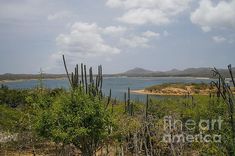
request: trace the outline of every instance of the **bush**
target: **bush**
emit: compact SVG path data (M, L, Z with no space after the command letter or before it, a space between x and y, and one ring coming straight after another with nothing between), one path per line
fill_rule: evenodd
M63 93L56 98L53 102L51 106L47 109L39 111L40 114L36 123L36 128L40 136L47 138L49 138L53 141L63 143L64 145L71 144L71 143L81 150L82 154L88 156L93 154L106 138L109 134L109 128L112 123L109 114L105 109L104 104L98 97L94 97L84 93L79 89L75 89L77 90L67 93Z

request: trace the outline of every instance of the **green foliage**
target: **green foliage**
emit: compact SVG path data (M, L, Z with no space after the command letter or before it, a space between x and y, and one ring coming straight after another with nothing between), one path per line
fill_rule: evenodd
M161 142L161 136L163 133L163 120L164 116L171 115L180 120L185 121L190 118L197 122L201 119L217 119L220 115L224 121L221 130L207 131L208 134L222 134L222 143L211 143L198 142L190 144L184 143L184 152L192 153L196 151L202 155L228 155L228 151L233 149L231 136L232 130L230 126L227 106L221 98L214 96L202 96L198 95L194 96L167 96L160 98L150 98L149 103L148 114L152 119L145 120L145 104L131 101L133 104L134 115L125 114L125 107L123 102L111 100L106 110L107 99L87 94L79 88L67 91L61 89L51 90L47 89L21 90L12 90L2 87L0 90L1 99L6 100L0 107L0 129L3 131L9 131L13 133L27 134L28 139L18 143L21 145L25 142L33 138L38 140L38 137L51 141L65 145L72 144L82 151L83 155L91 155L99 148L105 145L125 145L127 138L133 139L135 134L141 134L146 125L150 124L152 146L163 155L169 154L169 146ZM6 99L11 98L12 101L21 101L19 106L15 108L9 107ZM192 133L198 133L198 128Z
M10 89L7 87L3 85L1 85L0 92L0 102L1 104L5 104L11 107L17 107L17 106L25 104L25 97L27 96L28 92L25 90L16 90Z
M203 83L166 83L158 85L156 85L145 88L145 90L151 91L152 92L161 91L166 88L176 88L180 89L187 90L187 87L192 87L190 88L194 91L192 92L199 93L201 91L207 90L211 90L213 89L210 84L208 84L201 82Z
M104 139L106 139L109 134L109 128L112 124L109 113L105 109L104 104L98 97L94 97L84 93L79 89L70 92L64 93L55 98L50 107L46 109L41 109L37 117L36 128L40 136L51 139L56 142L60 142L66 144L72 143L82 151L89 154L95 151L101 144Z
M22 116L23 115L22 112L16 109L9 108L9 107L4 105L0 105L0 131L16 131L16 130L18 123L19 125L20 119Z

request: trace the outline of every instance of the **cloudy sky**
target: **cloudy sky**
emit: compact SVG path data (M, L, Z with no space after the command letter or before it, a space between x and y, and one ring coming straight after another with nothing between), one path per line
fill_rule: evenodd
M102 63L105 73L118 73L134 67L140 67L152 70L163 71L175 68L180 69L184 69L190 67L214 67L225 68L227 64L235 65L235 0L0 0L0 73L38 73L41 67L44 72L55 73L64 73L61 54L65 54L71 69L74 64L82 62L94 67Z

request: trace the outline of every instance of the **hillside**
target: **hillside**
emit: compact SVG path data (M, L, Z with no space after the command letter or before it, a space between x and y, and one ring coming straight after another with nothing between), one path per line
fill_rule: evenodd
M124 74L129 75L142 75L145 74L143 75L148 74L154 73L154 71L148 70L141 68L136 67L136 68L129 70L125 72L124 73Z
M137 68L132 69L122 73L116 74L104 74L104 76L109 77L119 76L136 77L212 77L212 68L189 68L182 70L174 69L167 71L153 71L141 68L135 67ZM8 73L0 75L0 81L13 80L21 80L36 79L40 79L41 75L39 74L15 74ZM64 74L43 74L43 79L51 79L66 78L66 75ZM219 69L220 73L224 76L226 77L230 77L229 73L227 69ZM235 68L232 68L233 72L234 74L235 72Z
M146 70L139 68L135 68L131 70L129 70L123 73L116 75L126 76L135 77L133 76L138 76L155 77L170 77L168 76L177 77L211 77L213 76L212 69L214 68L210 68L204 67L206 68L189 68L182 70L173 69L169 71L152 71ZM227 69L219 69L220 73L224 76L226 77L230 77ZM235 72L235 68L232 68L233 72L234 74Z

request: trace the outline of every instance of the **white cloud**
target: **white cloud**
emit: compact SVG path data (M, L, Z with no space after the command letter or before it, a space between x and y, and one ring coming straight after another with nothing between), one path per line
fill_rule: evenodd
M139 35L131 35L127 37L121 37L120 39L120 43L125 46L132 48L138 48L136 47L146 48L150 47L149 43L152 39L157 38L161 37L160 36L160 33L157 33L149 30L147 31L146 31L142 33L138 36Z
M167 24L171 22L172 18L173 17L186 10L188 7L191 0L107 0L106 5L112 8L124 8L126 11L122 16L118 18L118 20L127 23L132 24L143 25L141 24L151 23L157 25Z
M192 23L199 25L202 29L203 31L207 32L211 30L211 28L224 28L235 29L235 0L224 1L220 1L216 4L214 4L212 0L201 0L200 3L199 7L193 12L191 14L191 19Z
M137 9L132 9L127 12L121 17L118 18L119 21L130 24L142 25L148 23L152 23L158 25L162 25L170 23L170 21L166 14L164 13L160 10L147 9L143 8L139 8Z
M225 42L227 39L223 37L219 36L213 36L212 39L214 42L219 43Z
M59 11L61 12L57 12L53 14L48 15L48 20L55 20L67 18L71 18L73 15L71 12L67 11Z
M108 6L114 8L124 8L128 9L137 8L150 8L159 9L164 11L168 11L172 13L177 13L182 11L186 8L188 7L189 0L108 0L106 4Z
M106 43L101 33L102 33L103 28L99 27L98 27L96 23L88 24L90 23L77 22L72 25L69 34L60 34L56 39L57 44L60 52L65 53L66 55L78 57L82 57L84 58L92 56L107 56L120 53L120 49L113 47Z
M149 39L141 36L130 36L132 37L124 38L120 38L120 40L121 44L122 44L129 47L133 48L140 47L144 48L149 47L148 45Z
M112 34L110 35L116 34L114 35L118 34L121 34L125 32L126 30L126 28L121 26L110 26L103 28L103 33L106 34Z
M144 32L142 35L146 37L159 37L161 35L158 33L154 32L147 30L149 31Z

